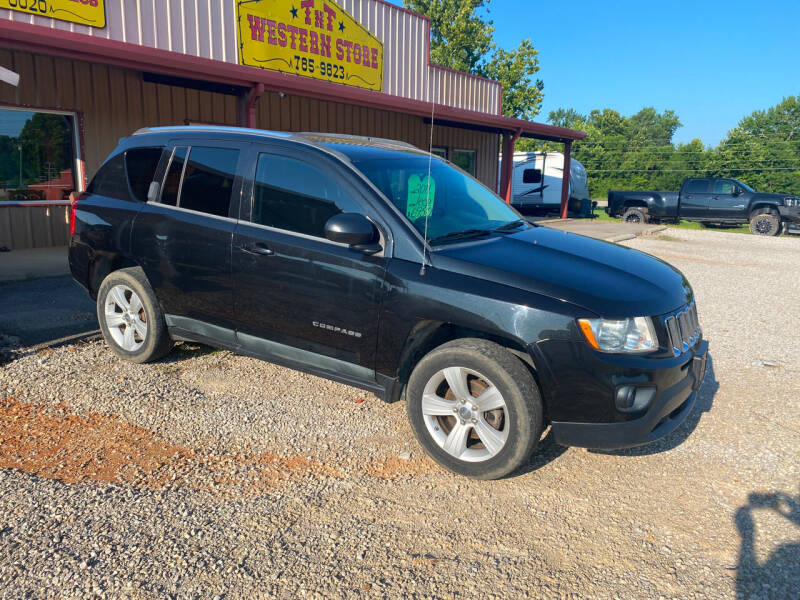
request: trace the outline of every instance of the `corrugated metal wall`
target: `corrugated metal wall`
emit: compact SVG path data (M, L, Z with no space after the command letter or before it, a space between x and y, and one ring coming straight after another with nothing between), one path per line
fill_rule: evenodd
M141 73L115 67L17 51L0 50L0 64L21 74L19 88L0 84L0 104L82 111L83 157L85 161L87 177L91 178L97 168L121 138L142 127L149 126L183 124L185 120L232 125L237 123L237 98L233 96L159 84L144 82Z
M87 176L91 178L99 165L120 139L141 127L182 124L187 121L233 125L237 123L237 98L233 96L142 81L141 73L115 67L17 51L0 50L0 64L21 74L20 87L0 86L0 104L82 111L83 154ZM258 127L277 130L334 132L399 139L423 148L428 148L430 131L421 117L294 96L281 97L276 93L265 93L258 103ZM477 150L477 177L494 189L499 149L499 135L447 127L435 126L434 145Z
M106 0L107 27L99 29L0 8L0 18L38 25L66 31L186 54L236 64L238 60L235 0ZM427 20L392 5L372 0L339 0L340 4L384 43L384 93L417 100L438 102L461 108L492 114L499 114L499 83L440 68L427 62L428 34Z
M265 93L259 101L257 116L259 128L272 130L328 132L380 137L405 141L424 149L428 148L430 141L430 127L420 117L339 103L327 102L303 97L291 96L280 97L279 93ZM434 129L434 146L448 147L451 158L453 149L476 150L476 177L491 189L495 189L499 165L499 153L500 135L436 125Z
M121 138L142 127L182 124L186 121L232 125L237 123L238 97L142 81L142 73L115 67L0 48L0 64L21 74L21 83L18 88L0 84L0 105L76 111L81 119L79 123L87 178L91 179L99 166ZM257 109L258 127L275 130L333 132L404 140L426 150L430 140L430 128L421 117L296 96L280 97L279 93L267 92L260 98ZM0 244L15 248L35 247L66 243L66 226L62 209L49 209L53 214L47 215L43 209L2 207L0 217ZM476 176L490 188L496 189L500 135L457 128L434 125L434 145L447 147L450 151L464 149L476 151Z
M3 207L0 202L0 246L4 246L12 250L59 246L65 246L69 244L68 206L32 207Z

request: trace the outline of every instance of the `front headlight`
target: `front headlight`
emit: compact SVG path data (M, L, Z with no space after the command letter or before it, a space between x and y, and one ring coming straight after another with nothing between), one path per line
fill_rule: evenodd
M796 207L800 206L800 198L794 197L788 197L784 198L784 205L788 207Z
M618 353L640 353L655 350L658 346L651 319L647 317L635 317L621 320L597 319L579 319L578 323L588 343L595 349L603 352Z

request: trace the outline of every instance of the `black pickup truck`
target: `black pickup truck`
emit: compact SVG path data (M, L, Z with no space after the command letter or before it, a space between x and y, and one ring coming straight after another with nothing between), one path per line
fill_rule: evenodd
M757 192L743 182L728 178L689 178L684 181L679 192L651 191L609 191L606 211L610 216L619 217L628 222L676 222L680 220L699 222L707 226L737 226L749 223L751 233L759 235L778 235L785 229L800 229L800 198L794 195Z

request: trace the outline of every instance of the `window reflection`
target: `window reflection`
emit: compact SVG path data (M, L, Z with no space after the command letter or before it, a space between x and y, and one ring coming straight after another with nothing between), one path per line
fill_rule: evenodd
M74 134L74 117L70 115L8 109L0 109L0 201L45 200L65 200L76 188L73 167L75 163Z

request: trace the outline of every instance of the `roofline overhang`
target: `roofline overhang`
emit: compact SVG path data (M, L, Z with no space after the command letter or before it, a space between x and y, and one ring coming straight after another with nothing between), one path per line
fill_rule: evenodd
M0 19L0 45L14 49L60 56L84 61L104 63L125 68L249 87L260 84L267 90L395 112L430 118L431 103L333 83L158 49L64 31L42 26ZM560 142L585 139L585 132L437 104L433 110L435 122L455 126L471 126L492 132L513 134L520 130L523 136Z

